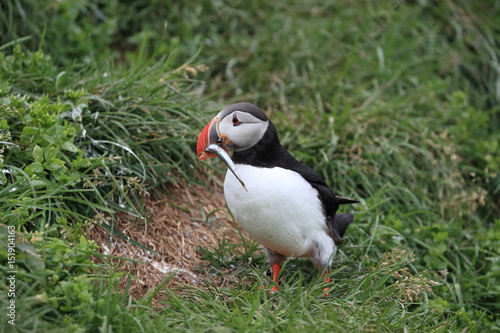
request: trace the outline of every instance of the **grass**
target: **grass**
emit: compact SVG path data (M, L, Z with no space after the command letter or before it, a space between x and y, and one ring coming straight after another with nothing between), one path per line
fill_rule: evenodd
M202 1L186 4L134 1L129 4L93 1L55 3L47 0L27 2L6 1L1 10L0 83L0 216L3 224L17 227L17 331L297 331L423 331L499 331L500 184L498 83L500 76L499 5L487 1L408 2L401 1L329 2ZM141 223L149 219L142 203L147 192L159 197L166 185L183 181L204 183L193 171L202 169L212 177L207 164L199 164L193 151L197 133L219 108L236 101L250 101L264 108L277 126L282 141L296 157L318 170L339 194L358 197L363 203L355 207L356 223L349 228L341 256L335 262L331 296L321 297L324 284L309 262L301 260L287 261L281 293L271 295L257 287L270 281L264 273L265 259L254 244L246 244L242 255L233 244L222 243L218 249L201 249L209 263L208 274L220 274L233 283L226 287L211 285L172 290L159 286L141 299L131 299L116 281L127 276L101 255L106 264L98 265L89 259L96 247L84 237L86 228L99 223L112 231L118 211ZM2 271L7 272L7 252L1 252ZM152 305L154 295L161 295L161 305ZM5 241L6 227L1 225L3 250ZM13 329L2 321L4 330ZM7 291L6 280L0 284Z

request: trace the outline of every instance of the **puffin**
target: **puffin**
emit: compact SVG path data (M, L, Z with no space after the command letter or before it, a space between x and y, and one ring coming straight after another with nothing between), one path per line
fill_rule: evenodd
M271 268L273 285L270 291L277 291L279 287L279 275L281 267L287 257L309 258L329 284L332 262L347 228L355 220L352 213L337 213L339 205L359 203L357 200L335 195L318 173L292 156L281 144L275 126L260 108L250 103L243 102L230 105L222 109L204 128L199 135L197 145L197 154L201 160L217 157L229 159L229 163L234 163L227 171L224 182L224 196L228 207L234 218L250 237L262 245L265 250ZM222 154L207 148L215 146ZM223 154L232 151L232 162L228 154Z

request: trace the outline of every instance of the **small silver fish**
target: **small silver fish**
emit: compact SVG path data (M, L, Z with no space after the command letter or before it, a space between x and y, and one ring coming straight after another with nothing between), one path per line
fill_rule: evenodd
M210 144L204 151L212 153L218 156L228 167L234 175L238 180L244 189L248 192L248 190L243 182L236 172L235 167L236 169L236 167L230 156L228 154L223 148L216 144Z

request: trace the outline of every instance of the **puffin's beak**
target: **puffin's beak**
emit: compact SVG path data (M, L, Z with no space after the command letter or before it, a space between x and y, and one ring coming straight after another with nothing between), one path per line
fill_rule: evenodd
M216 117L209 122L202 131L199 136L197 144L197 154L200 160L211 158L218 157L225 163L247 192L248 190L236 171L236 167L230 156L227 154L228 150L224 143L229 142L229 140L226 136L222 135L222 140L219 134L218 126L220 121L217 115Z
M205 159L217 157L218 156L210 152L205 152L205 150L209 145L214 143L218 143L219 139L218 131L219 119L217 116L211 120L205 127L200 134L198 138L197 147L197 153L200 161Z

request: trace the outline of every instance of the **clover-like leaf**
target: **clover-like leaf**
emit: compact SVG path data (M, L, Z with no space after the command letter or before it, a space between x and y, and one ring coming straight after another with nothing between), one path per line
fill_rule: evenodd
M36 145L35 146L33 150L33 156L36 162L43 163L44 159L44 154L43 150L40 146Z
M68 141L67 141L62 144L62 149L72 152L78 152L79 150L74 144Z
M31 176L31 175L39 173L43 171L44 170L44 166L39 162L34 162L29 165L25 167L24 171L29 175Z

